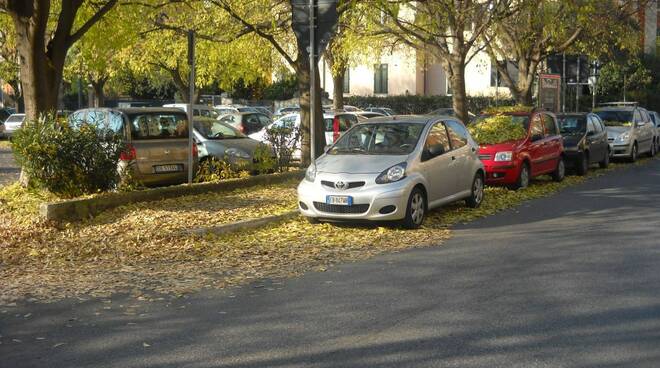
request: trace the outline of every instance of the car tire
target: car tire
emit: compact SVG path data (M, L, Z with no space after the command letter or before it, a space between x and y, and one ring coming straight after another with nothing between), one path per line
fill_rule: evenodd
M476 173L472 183L471 191L471 195L466 200L466 205L471 208L478 208L481 204L483 200L484 196L484 186L485 188L483 174L480 172Z
M530 167L528 163L524 162L521 168L517 179L515 184L511 185L509 188L513 190L517 190L522 189L528 187L531 179L531 172Z
M408 199L405 217L401 222L402 226L407 229L417 229L422 225L426 216L427 209L428 207L426 197L423 191L419 187L414 187Z
M565 165L563 156L560 156L557 166L554 172L551 173L552 179L556 182L560 182L564 180L565 176Z
M636 142L635 142L631 151L631 153L628 159L629 162L633 163L637 161L638 155L638 146Z
M588 171L589 167L589 157L587 153L586 152L582 154L581 154L576 163L576 171L577 175L582 176L586 175Z
M599 167L602 169L604 169L608 167L610 162L610 158L609 149L608 149L603 159L599 163Z
M653 158L656 154L656 146L654 142L651 146L649 153L649 157Z

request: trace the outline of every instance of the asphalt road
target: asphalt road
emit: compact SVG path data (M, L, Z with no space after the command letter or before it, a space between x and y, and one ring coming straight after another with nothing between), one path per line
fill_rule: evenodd
M10 149L0 148L0 186L5 185L12 182L18 180L20 173L20 169L15 162L13 158L13 155Z
M454 238L440 247L417 249L332 268L329 272L311 274L278 283L264 282L228 291L203 292L184 299L148 303L115 296L110 304L99 301L70 301L46 305L24 304L0 314L0 367L456 367L602 367L660 367L660 160L649 165L618 171L555 195L458 228Z

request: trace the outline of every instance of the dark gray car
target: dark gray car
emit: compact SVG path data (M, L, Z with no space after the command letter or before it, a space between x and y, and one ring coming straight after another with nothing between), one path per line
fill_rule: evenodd
M200 120L194 122L194 137L197 143L199 153L200 161L207 159L212 157L235 165L244 166L251 166L255 159L255 150L264 144L248 137L230 125L221 121L213 120Z

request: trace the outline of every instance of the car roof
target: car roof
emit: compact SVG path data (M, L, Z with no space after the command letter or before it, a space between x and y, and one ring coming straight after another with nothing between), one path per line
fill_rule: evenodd
M586 116L592 114L591 112L571 112L567 113L557 113L556 116L559 117L567 117L572 116L581 117Z
M423 124L434 123L439 121L450 120L458 120L454 117L448 116L435 116L411 115L396 115L392 116L384 116L371 118L359 124L370 124L374 123L378 124L385 123L412 123Z
M603 111L633 111L638 108L640 108L639 106L619 105L615 106L604 106L594 109L594 112Z

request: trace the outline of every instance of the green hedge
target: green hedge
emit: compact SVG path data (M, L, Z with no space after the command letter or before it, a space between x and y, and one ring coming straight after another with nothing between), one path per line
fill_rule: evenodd
M439 108L447 108L452 107L452 96L431 96L403 95L401 96L375 97L376 96L353 96L345 98L345 104L364 108L372 106L377 107L388 107L400 114L425 114ZM491 106L508 105L515 105L515 100L507 98L500 98L496 101L494 97L478 96L468 97L468 110L473 113L477 114L487 107Z

